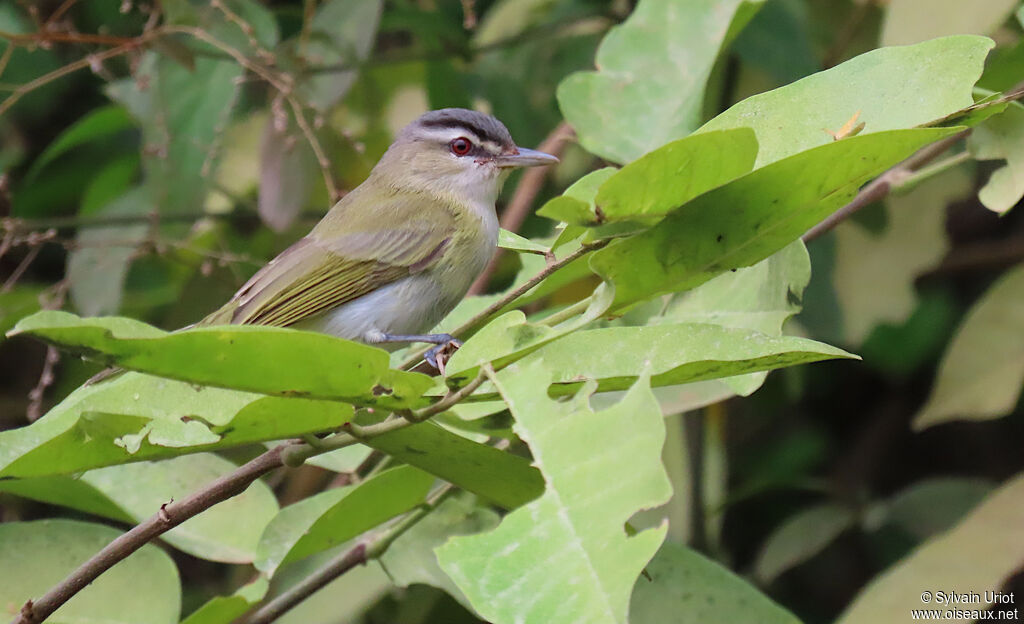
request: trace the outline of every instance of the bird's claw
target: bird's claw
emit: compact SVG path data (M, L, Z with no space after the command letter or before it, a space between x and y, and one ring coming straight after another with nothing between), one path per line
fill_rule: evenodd
M463 342L450 336L447 336L447 341L436 345L427 351L424 357L427 362L437 370L443 376L445 373L445 365L447 360L462 346Z

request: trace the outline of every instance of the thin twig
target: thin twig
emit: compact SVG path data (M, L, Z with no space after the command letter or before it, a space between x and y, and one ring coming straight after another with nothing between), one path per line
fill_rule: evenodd
M193 494L182 500L168 503L150 518L121 535L84 563L38 600L29 600L21 609L19 616L13 620L13 624L39 624L104 572L136 551L151 540L214 505L242 493L258 478L276 468L282 466L281 453L294 443L284 443L266 452Z
M513 302L531 290L550 275L590 252L600 249L607 245L612 239L604 239L591 243L585 244L564 258L550 263L542 270L518 287L510 291L498 300L451 332L454 337L464 336L470 331L485 323ZM425 350L419 350L411 355L399 368L408 369L416 365L422 360Z
M409 513L400 521L373 537L359 542L351 548L332 559L326 564L304 579L261 607L251 617L242 619L246 624L269 624L331 582L357 566L379 558L387 551L391 544L423 519L456 490L451 484L446 484L435 492L427 502Z
M525 171L510 202L501 215L500 225L503 229L513 232L518 232L530 210L534 201L550 171L551 167L535 167ZM574 136L574 130L563 120L541 143L536 149L560 157L565 147ZM483 292L496 269L503 250L499 249L494 255L487 266L470 287L468 295L475 295Z
M863 187L851 201L837 210L806 232L802 238L804 242L809 242L832 230L835 226L865 207L887 196L894 187L904 183L915 171L932 161L970 133L968 129L935 142L923 148L901 163L893 167Z

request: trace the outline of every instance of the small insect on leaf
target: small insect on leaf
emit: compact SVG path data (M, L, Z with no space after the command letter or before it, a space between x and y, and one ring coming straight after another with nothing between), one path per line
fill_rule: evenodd
M838 130L834 131L827 129L822 129L827 133L833 137L836 141L859 134L865 128L865 122L856 123L861 111L856 111L850 119L845 122Z

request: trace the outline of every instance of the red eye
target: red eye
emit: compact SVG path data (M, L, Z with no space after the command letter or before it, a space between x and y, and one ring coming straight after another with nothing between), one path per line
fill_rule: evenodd
M472 147L471 141L463 137L453 139L450 143L450 148L453 154L460 156L468 154Z

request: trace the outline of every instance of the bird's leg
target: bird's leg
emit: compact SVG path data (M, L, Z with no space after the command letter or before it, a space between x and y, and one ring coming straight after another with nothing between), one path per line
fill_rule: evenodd
M437 345L427 351L424 357L426 361L443 375L445 360L464 343L449 334L421 334L411 335L385 334L379 342L420 342L431 343Z

